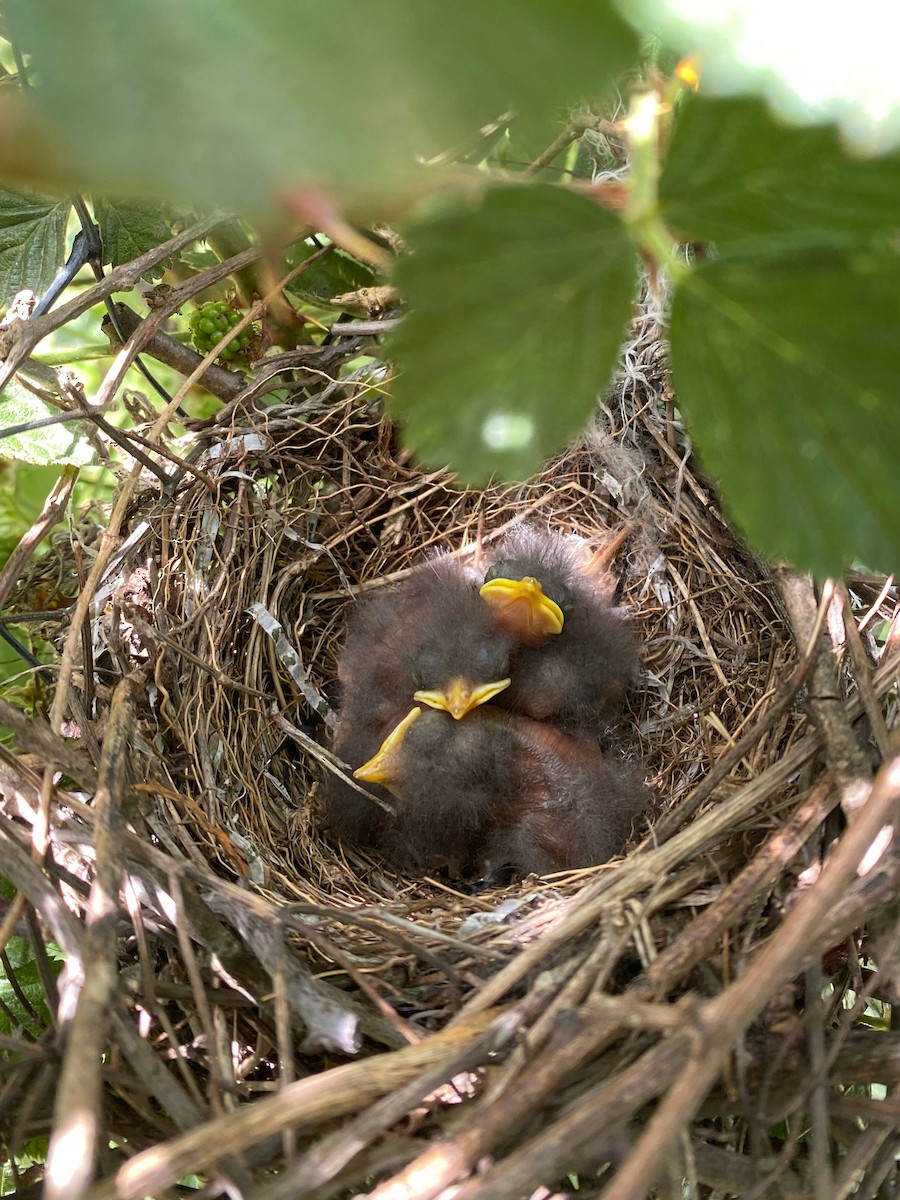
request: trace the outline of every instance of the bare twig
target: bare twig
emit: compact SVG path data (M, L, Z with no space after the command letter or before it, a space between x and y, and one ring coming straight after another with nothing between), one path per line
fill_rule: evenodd
M117 981L115 953L116 923L123 859L117 833L125 818L127 785L128 745L140 680L130 676L120 683L113 698L94 802L97 815L95 823L96 870L92 887L81 957L67 962L66 983L62 990L63 1010L73 1013L55 1102L54 1125L47 1160L46 1194L53 1200L65 1200L82 1196L93 1174L103 1129L102 1068L108 1037L109 1011Z
M871 779L871 771L854 732L845 715L833 653L827 640L819 635L810 676L808 694L811 713L822 733L829 766L842 794L842 807L851 815L865 800ZM810 578L783 568L775 571L776 580L790 617L798 647L809 646L816 623L817 607ZM833 586L829 584L823 595L822 608L829 605L834 594Z
M44 337L86 311L101 300L117 292L131 290L144 274L163 261L202 237L218 224L221 218L207 218L188 228L162 245L115 269L95 285L82 291L78 296L41 317L14 324L3 334L2 345L6 353L6 361L0 373L0 389L2 389L18 368Z

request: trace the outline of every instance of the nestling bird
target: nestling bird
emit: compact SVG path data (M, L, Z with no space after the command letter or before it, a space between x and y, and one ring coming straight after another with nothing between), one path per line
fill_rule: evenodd
M496 736L495 722L480 708L459 722L443 712L416 707L396 726L373 757L354 772L355 778L384 787L394 800L397 815L382 822L373 843L393 864L404 870L433 871L445 868L451 877L460 878L483 850L497 803L511 804L515 781L509 774L504 741Z
M517 647L510 671L511 683L495 703L537 720L552 720L572 729L592 729L620 709L627 691L638 679L639 658L636 640L620 613L611 606L592 567L591 554L583 539L540 531L523 525L515 527L497 546L487 568L481 595L494 614L498 627L514 639Z
M335 753L353 768L369 759L415 702L447 712L453 724L509 686L509 663L514 638L495 624L490 607L483 602L471 572L454 558L447 556L430 560L395 587L362 605L349 623L337 671L343 699L332 743ZM362 844L377 845L385 828L385 813L336 775L326 780L327 825L342 838Z
M595 865L622 851L635 818L646 805L649 797L636 771L606 759L592 739L572 736L543 723L487 706L475 710L457 724L445 714L414 709L394 729L374 757L354 773L358 778L382 785L396 799L396 818L386 820L376 840L378 848L400 867L429 869L444 865L455 877L471 871L484 875L508 865L520 873L539 873Z
M449 555L428 561L391 590L363 605L350 621L338 671L345 703L362 694L368 709L376 702L391 707L391 724L395 723L394 703L399 703L405 714L411 697L429 706L445 710L458 720L509 685L508 668L514 636L497 626L490 609L481 601L470 571Z
M638 770L622 760L603 754L594 737L569 734L547 723L505 713L516 746L514 768L518 783L514 796L497 801L493 823L476 866L478 875L488 877L504 866L513 867L518 874L539 874L598 865L622 852L638 817L647 807L651 797Z

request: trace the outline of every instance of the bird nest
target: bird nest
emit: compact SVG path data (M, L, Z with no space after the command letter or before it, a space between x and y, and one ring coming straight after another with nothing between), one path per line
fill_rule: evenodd
M381 1197L509 1197L572 1191L639 1197L662 1175L703 1181L710 1194L830 1196L888 1170L895 1154L881 1086L900 1077L900 1052L887 1026L897 854L861 856L890 818L891 780L874 772L896 717L896 589L864 573L815 595L808 580L761 564L726 521L711 484L697 473L665 384L656 325L642 317L620 378L585 437L526 485L471 491L412 466L384 415L372 377L338 375L302 406L230 408L175 447L167 484L134 473L121 488L105 531L73 537L85 588L61 660L55 704L75 742L3 709L22 751L4 767L4 858L19 895L68 957L62 977L43 971L48 999L76 1012L64 1040L54 1024L8 1053L3 1125L13 1152L35 1133L68 1133L87 1106L100 1148L98 1197L159 1195L190 1174L253 1197L330 1197L368 1190ZM642 644L642 683L631 697L623 734L654 801L626 856L601 866L469 892L454 879L401 875L376 856L330 840L320 823L338 653L347 617L361 600L405 576L429 551L490 543L522 520L617 548L609 565ZM49 816L42 872L27 843L44 850L42 812ZM58 772L41 788L42 764Z

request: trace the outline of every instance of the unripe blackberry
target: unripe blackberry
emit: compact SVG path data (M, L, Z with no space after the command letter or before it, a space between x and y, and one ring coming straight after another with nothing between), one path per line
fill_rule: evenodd
M241 314L225 301L208 301L196 309L189 319L189 325L193 344L199 353L206 355L228 330L237 325L242 318ZM222 362L235 362L241 358L257 332L254 324L246 327L230 341L217 357Z

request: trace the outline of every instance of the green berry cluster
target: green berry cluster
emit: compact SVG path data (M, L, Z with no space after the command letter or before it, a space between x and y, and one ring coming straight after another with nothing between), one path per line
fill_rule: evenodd
M229 329L233 328L241 319L241 314L224 301L209 301L200 306L191 316L189 322L193 346L203 355L207 354ZM251 324L234 337L217 356L219 361L230 362L241 359L255 334L255 327Z

